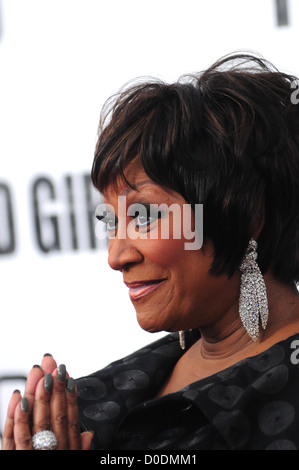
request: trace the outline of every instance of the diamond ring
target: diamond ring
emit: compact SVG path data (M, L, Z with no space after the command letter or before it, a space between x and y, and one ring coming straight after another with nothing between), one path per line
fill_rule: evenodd
M33 435L32 440L33 449L36 450L55 450L57 447L57 440L55 435L52 431L48 430L44 430L37 433Z

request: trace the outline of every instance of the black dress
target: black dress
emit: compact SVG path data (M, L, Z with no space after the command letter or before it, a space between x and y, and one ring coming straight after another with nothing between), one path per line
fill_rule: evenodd
M299 449L299 334L277 344L266 351L254 357L246 359L221 372L194 383L177 392L157 399L153 399L171 372L175 364L184 352L180 348L177 334L171 334L89 376L77 380L79 407L82 429L94 431L94 449L163 450L209 450L238 449L264 450L269 449L286 450ZM195 330L186 335L186 351L199 337L199 333Z

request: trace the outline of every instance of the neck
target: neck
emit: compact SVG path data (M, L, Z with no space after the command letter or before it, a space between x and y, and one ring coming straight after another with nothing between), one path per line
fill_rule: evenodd
M238 306L238 302L235 302L221 318L219 322L212 327L201 330L201 339L198 345L198 353L204 361L225 361L245 357L256 354L266 349L273 344L286 338L299 331L299 296L296 287L285 285L276 280L270 273L264 276L267 291L269 314L268 324L266 330L260 328L259 339L254 343L243 326L239 317Z
M246 350L254 345L238 317L232 324L231 322L226 332L223 331L221 335L215 334L211 331L201 330L201 339L198 344L201 358L204 360L211 360L215 361L224 360L239 352L241 350Z
M213 326L201 328L201 339L194 344L182 357L178 362L169 380L161 390L159 396L176 391L196 381L219 372L250 356L254 356L264 351L273 345L299 332L299 298L298 291L291 287L283 285L275 280L271 275L267 274L265 280L267 291L269 311L269 318L266 330L260 330L258 341L253 342L243 326L239 317L238 306L238 299L231 302L231 306L224 310L218 322L214 322Z

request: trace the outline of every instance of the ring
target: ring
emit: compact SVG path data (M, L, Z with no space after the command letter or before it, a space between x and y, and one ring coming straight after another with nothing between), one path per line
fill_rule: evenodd
M55 435L52 431L48 430L44 430L37 433L33 435L32 440L33 449L36 450L55 450L57 447L57 440Z

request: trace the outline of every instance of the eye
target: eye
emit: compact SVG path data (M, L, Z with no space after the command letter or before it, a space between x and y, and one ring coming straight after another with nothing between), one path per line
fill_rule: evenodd
M109 212L104 212L104 214L100 216L96 216L98 220L105 224L107 229L107 232L109 232L117 230L118 224L117 218L113 215L108 213Z
M105 222L107 229L107 231L115 231L117 229L118 223L116 218L114 216L113 218L109 218L105 220L102 220Z
M161 215L159 212L156 212L149 208L146 208L146 210L138 211L135 212L135 217L134 217L136 228L142 229L145 228L150 227L150 225L156 221Z
M142 215L143 214L137 214L135 217L135 223L137 228L141 228L150 225L151 221L151 217Z

